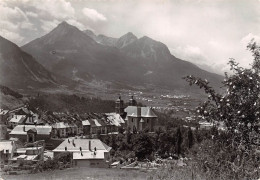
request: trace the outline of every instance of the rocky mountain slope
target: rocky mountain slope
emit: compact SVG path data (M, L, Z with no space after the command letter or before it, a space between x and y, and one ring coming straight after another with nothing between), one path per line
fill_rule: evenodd
M105 83L107 88L112 87L116 84L120 84L120 88L137 88L141 87L146 89L151 88L157 88L184 91L194 91L194 87L190 88L186 82L181 77L192 74L202 78L206 78L211 82L213 86L218 86L222 78L222 76L204 71L193 64L189 62L181 60L172 55L165 44L162 43L145 36L139 39L132 33L128 33L119 38L111 38L104 35L96 35L90 31L81 31L65 22L64 21L49 33L42 37L32 41L22 47L23 50L31 54L50 71L74 80L88 84L92 82L101 82Z
M40 64L29 54L21 50L18 46L4 38L0 36L0 84L5 85L12 88L32 88L36 87L55 86L56 84L56 79L54 75L48 71Z

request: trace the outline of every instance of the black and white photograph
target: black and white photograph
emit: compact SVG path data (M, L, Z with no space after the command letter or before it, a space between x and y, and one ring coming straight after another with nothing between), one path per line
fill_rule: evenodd
M260 0L0 0L0 180L260 180Z

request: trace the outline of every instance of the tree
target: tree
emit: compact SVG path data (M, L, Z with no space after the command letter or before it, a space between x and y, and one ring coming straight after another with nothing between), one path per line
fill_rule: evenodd
M180 127L178 127L176 134L176 145L175 146L176 152L179 156L181 153L181 146L183 139Z
M134 148L135 156L140 160L142 160L146 158L149 158L153 151L153 145L154 145L151 135L150 137L148 133L140 132L142 133L136 134L136 138L134 140Z
M260 48L255 42L251 42L248 46L248 48L253 54L254 60L250 68L243 68L239 66L240 65L233 60L235 59L230 59L229 64L230 64L230 68L233 72L233 74L229 75L225 72L225 78L223 82L223 87L226 91L226 93L222 94L217 93L213 88L209 86L209 82L193 76L188 76L184 78L190 83L190 85L195 84L204 89L205 92L208 96L208 100L203 103L197 110L201 117L216 124L223 121L226 126L228 131L232 137L232 141L233 145L237 145L246 146L247 149L251 145L256 144L256 139L259 138L260 108L260 101L258 100L260 97Z
M188 148L191 148L193 144L193 134L191 128L189 128L187 136L188 136Z
M192 76L185 77L186 81L191 85L195 84L204 89L205 93L208 95L208 99L197 108L197 114L203 119L212 122L215 127L210 132L212 138L205 139L201 141L200 145L197 149L198 154L196 158L199 159L202 165L207 161L207 168L219 175L225 173L236 179L244 178L255 179L259 176L259 155L256 155L259 147L258 139L260 138L259 128L260 120L260 47L253 41L246 47L253 53L253 62L249 68L240 67L238 63L236 63L234 59L229 59L230 69L233 73L229 75L225 72L225 77L222 88L227 92L221 94L217 92L210 86L208 81ZM223 122L226 128L225 131L218 131L217 128Z

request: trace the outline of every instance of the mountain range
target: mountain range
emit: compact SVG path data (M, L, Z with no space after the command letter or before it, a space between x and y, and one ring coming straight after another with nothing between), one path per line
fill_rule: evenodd
M1 84L13 87L25 88L29 86L40 88L44 86L72 85L77 89L77 86L90 86L95 82L103 83L105 88L113 88L130 89L134 88L153 89L163 89L183 91L193 91L197 88L191 88L181 77L192 74L199 77L208 79L213 86L218 86L223 78L222 76L203 70L191 63L180 59L171 54L167 46L160 42L152 39L146 36L139 38L130 32L118 38L114 38L103 35L97 35L89 30L82 31L66 22L62 22L49 33L26 44L20 48L4 38L0 38L0 50L1 56L0 60L1 70L1 77L6 77L1 79Z
M39 87L39 88L47 86L56 86L56 77L52 75L52 73L45 69L41 64L37 62L33 56L23 51L15 44L0 36L0 81L2 85L5 85L10 87L21 88Z

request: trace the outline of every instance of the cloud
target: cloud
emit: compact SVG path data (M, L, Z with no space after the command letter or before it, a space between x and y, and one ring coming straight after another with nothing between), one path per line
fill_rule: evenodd
M180 58L186 60L191 61L197 64L204 64L207 59L205 55L199 47L188 45L184 46L179 46L175 48L172 48L170 49L171 53Z
M59 21L55 20L51 21L43 20L41 20L41 27L40 25L41 29L45 32L48 32L52 30L54 28L59 24Z
M36 1L32 1L31 6L35 8L39 11L40 11L39 13L44 19L44 15L47 19L47 17L54 18L59 20L61 19L70 18L74 17L75 13L75 9L72 7L71 3L64 0L38 0Z
M253 38L254 40L255 41L260 44L260 36L256 35L252 33L250 33L248 34L241 39L241 43L246 46Z
M82 11L85 16L86 16L93 21L106 21L107 19L104 15L98 12L94 9L86 8L85 7Z
M5 2L1 2L3 3L0 3L0 10L1 14L0 19L0 35L16 43L20 43L25 39L20 33L20 28L26 28L26 24L28 27L32 27L32 24L30 24L28 19L25 13L18 7L8 7L6 3Z
M27 13L26 11L26 15L29 17L37 18L38 16L39 15L33 12L28 11Z
M72 25L75 26L81 30L85 30L86 28L87 27L80 22L74 19L68 19L67 22Z
M17 42L20 42L24 40L24 37L21 36L17 33L12 32L4 29L3 29L1 30L0 31L0 35L9 40L15 43L15 42L19 41Z

